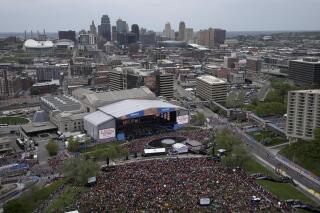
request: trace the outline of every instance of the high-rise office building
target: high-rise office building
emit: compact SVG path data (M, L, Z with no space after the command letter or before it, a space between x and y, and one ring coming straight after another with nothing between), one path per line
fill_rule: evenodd
M171 30L171 26L169 22L165 24L164 35L164 36L169 38L170 36Z
M140 28L140 35L147 33L147 29L145 28Z
M248 57L246 61L247 61L246 66L246 78L252 80L256 78L259 74L261 70L262 64L262 60L260 58L256 57Z
M287 137L292 138L297 138L309 140L314 138L314 130L320 127L320 90L298 90L296 91L289 91L288 96L287 110L286 131Z
M126 21L123 21L120 17L116 22L116 26L118 34L119 33L126 33L128 32L127 28L128 28Z
M139 26L137 24L133 24L131 27L131 32L136 34L137 39L139 42L139 35L140 31L139 30Z
M179 24L179 29L178 40L183 41L185 36L185 31L186 27L185 26L185 22L181 21Z
M224 44L224 43L226 36L226 30L222 29L213 29L214 37L214 44L215 46L219 46L220 44Z
M307 57L302 59L297 60L293 60L289 62L289 79L293 80L295 84L300 85L320 85L320 62L318 58L311 57Z
M111 41L111 29L110 20L108 16L109 15L103 15L101 19L101 23L98 27L98 31L99 37L103 40L107 41Z
M204 75L197 77L196 82L197 96L204 100L213 100L217 102L218 103L225 103L227 95L227 83L224 81L220 79L210 75Z
M59 40L64 39L68 39L74 41L76 44L77 39L76 41L76 32L74 31L68 30L70 31L59 31L58 34Z
M155 45L156 41L156 33L151 31L149 31L145 33L140 35L140 41L143 46L150 46Z
M193 43L193 28L186 28L185 30L184 37L184 41L188 43Z
M117 41L117 31L116 26L112 26L112 41L115 42Z
M159 71L156 74L156 94L157 96L161 96L169 99L173 98L174 92L174 78L173 74Z
M90 32L94 34L96 37L97 35L97 29L95 25L93 20L92 19L92 24L90 26Z
M172 40L176 39L175 38L175 34L173 29L171 29L171 25L169 22L165 24L165 28L163 32L164 36L169 39Z
M221 44L223 44L226 36L226 31L221 29L216 29L211 28L204 30L200 30L198 34L198 43L207 47L210 48L218 47Z

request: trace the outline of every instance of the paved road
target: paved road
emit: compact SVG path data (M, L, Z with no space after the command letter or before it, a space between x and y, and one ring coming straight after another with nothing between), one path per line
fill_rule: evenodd
M233 129L242 139L248 145L248 149L254 154L258 156L270 164L275 167L278 167L278 165L282 165L282 167L288 175L296 181L297 181L302 184L306 187L310 189L320 192L320 185L317 184L311 181L294 170L282 164L276 159L274 154L271 152L265 147L250 137L245 134L244 132L239 129L235 127ZM320 204L320 202L318 199L318 203Z

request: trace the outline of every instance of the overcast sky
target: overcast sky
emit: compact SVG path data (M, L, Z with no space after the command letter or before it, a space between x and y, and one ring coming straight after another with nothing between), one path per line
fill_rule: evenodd
M217 27L224 28L228 31L283 30L320 30L320 0L0 0L0 32L22 32L25 30L41 31L45 28L47 32L55 32L59 30L66 30L70 29L75 30L88 29L92 19L96 24L100 22L101 15L106 14L110 16L112 25L120 17L125 20L130 24L136 23L143 27L157 31L162 31L166 22L170 22L175 30L178 28L178 24L181 20L185 21L187 27L192 27L196 30L209 27Z

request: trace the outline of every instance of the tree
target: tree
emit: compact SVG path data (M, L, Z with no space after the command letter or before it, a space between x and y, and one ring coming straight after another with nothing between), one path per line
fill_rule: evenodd
M236 137L233 134L230 130L226 129L224 129L216 135L215 140L215 144L216 144L218 149L224 149L228 151L232 152L234 146L239 146L241 141Z
M222 158L222 163L227 166L230 167L234 168L237 167L243 168L246 162L249 158L249 157L246 150L241 146L235 146L232 152L226 156Z
M205 115L203 113L199 112L197 114L192 117L192 120L195 125L203 125L205 121Z
M316 128L314 131L315 141L319 143L320 143L320 128Z
M66 176L70 179L74 180L75 185L83 185L87 183L88 179L88 178L96 176L99 170L99 166L94 162L90 160L86 160L82 158L79 158L75 159L70 159L64 163L63 171Z
M80 144L78 140L73 138L74 137L70 137L68 140L68 151L73 152L79 152L80 150Z
M230 92L228 95L228 96L226 100L226 107L228 108L232 108L241 107L243 105L245 98L245 92L241 90L241 91Z
M15 200L11 200L13 201L10 201L3 206L3 209L5 213L22 213L26 212L25 207L24 208L25 204L23 203Z
M53 156L57 154L59 149L59 147L57 143L52 139L49 139L49 141L47 145L46 144L46 148L50 156Z

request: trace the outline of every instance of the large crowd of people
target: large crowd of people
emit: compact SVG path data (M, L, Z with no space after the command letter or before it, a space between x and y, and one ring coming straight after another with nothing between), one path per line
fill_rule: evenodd
M204 158L178 158L158 160L149 160L125 164L116 166L113 171L106 172L97 177L97 184L84 193L79 196L75 206L81 212L104 212L108 211L113 212L121 211L132 212L140 212L141 210L156 211L174 211L191 212L195 211L210 212L215 209L219 212L251 212L258 209L263 211L270 212L282 210L287 207L282 204L271 194L267 192L260 186L256 183L254 178L249 176L241 169L230 169L211 159L202 157ZM211 202L209 206L203 207L199 202L201 198L209 198ZM253 195L255 199L253 202ZM259 202L256 201L258 197Z

